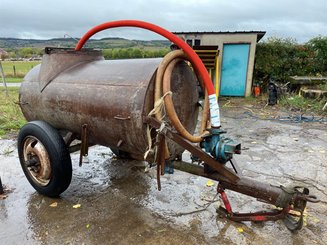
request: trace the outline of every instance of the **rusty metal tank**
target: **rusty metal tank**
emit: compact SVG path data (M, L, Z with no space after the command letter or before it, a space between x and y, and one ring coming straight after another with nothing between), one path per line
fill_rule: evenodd
M22 111L28 121L37 120L45 121L57 129L71 132L75 134L77 139L81 137L82 124L88 126L88 144L98 144L129 153L134 159L143 159L143 155L147 148L146 126L143 122L143 118L152 110L154 102L154 86L157 67L161 63L162 58L144 59L105 60L99 50L87 50L75 51L70 49L46 48L41 65L35 67L26 75L20 89L20 103ZM184 62L180 62L173 71L171 83L175 108L182 123L189 132L193 133L197 124L198 108L197 80L189 66ZM169 141L169 148L173 156L180 155L184 149Z

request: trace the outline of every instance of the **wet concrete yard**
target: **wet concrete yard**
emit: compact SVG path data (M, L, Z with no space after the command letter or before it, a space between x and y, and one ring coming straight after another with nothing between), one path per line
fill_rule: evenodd
M282 221L259 224L250 222L236 223L218 217L215 210L220 203L218 197L212 202L216 194L216 184L211 187L206 187L207 179L178 171L171 175L162 176L162 191L157 191L155 169L151 169L148 173L144 173L145 162L121 160L116 159L110 149L98 146L90 148L88 157L84 159L83 167L78 167L79 153L72 154L73 178L70 187L57 199L47 198L36 193L23 174L18 159L15 139L0 140L0 174L3 184L13 192L8 194L6 199L0 201L0 244L327 244L327 123L284 123L280 121L264 120L247 116L244 111L233 108L222 112L223 127L233 139L238 139L242 144L242 154L235 157L245 176L275 185L287 185L292 184L310 187L310 192L322 200L319 204L308 203L305 218L305 225L302 230L294 234L288 231ZM271 206L239 194L227 191L228 196L235 211L257 211L271 208ZM75 204L80 204L80 208L73 208ZM186 152L184 160L190 158ZM55 201L58 206L50 207ZM211 202L210 206L203 210Z

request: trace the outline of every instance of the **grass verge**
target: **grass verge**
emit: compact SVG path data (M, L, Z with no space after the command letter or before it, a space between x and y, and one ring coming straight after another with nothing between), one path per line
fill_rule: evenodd
M22 113L18 104L16 103L18 102L19 88L8 88L8 95L6 95L6 93L3 88L4 87L0 87L0 138L4 137L7 134L12 132L13 133L17 132L26 122L26 121Z
M6 83L21 83L23 80L23 78L17 77L6 77L5 79ZM2 80L0 80L0 85L2 82Z
M16 72L16 77L24 77L24 75L34 67L39 64L40 64L40 61L1 61L6 78L7 77L15 77L14 73L15 74Z
M319 89L326 91L327 91L327 83L323 83L325 84L321 84L318 86L318 90Z
M322 109L326 102L326 100L322 99L313 99L305 98L301 96L297 95L289 95L287 96L283 96L279 101L280 105L289 109L301 112L301 113L308 114L310 113L318 115L327 115L327 111L323 111Z

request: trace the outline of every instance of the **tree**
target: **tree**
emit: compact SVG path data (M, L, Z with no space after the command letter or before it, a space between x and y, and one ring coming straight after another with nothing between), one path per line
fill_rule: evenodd
M306 44L298 44L295 40L289 39L270 38L266 41L258 44L257 46L255 67L254 76L256 82L262 82L264 86L267 85L270 80L276 81L280 83L286 83L290 80L290 76L299 76L308 75L312 74L312 60L313 52L311 52L309 46Z
M267 85L269 80L272 79L281 83L285 83L289 81L289 77L294 75L303 76L313 76L322 75L327 76L327 37L318 36L303 44L299 44L290 39L285 39L271 38L264 42L258 44L257 46L254 78L255 82L263 81L263 85Z
M112 59L113 53L112 49L105 49L103 50L102 51L103 55L105 59Z
M313 69L314 73L319 73L323 75L327 75L327 37L318 36L310 40L307 44L309 48L313 53Z
M132 57L135 58L142 58L143 56L143 54L141 50L137 48L135 48L134 50L133 48Z
M27 58L33 56L34 52L33 48L29 47L25 47L20 49L18 54L20 54L18 55L24 58Z

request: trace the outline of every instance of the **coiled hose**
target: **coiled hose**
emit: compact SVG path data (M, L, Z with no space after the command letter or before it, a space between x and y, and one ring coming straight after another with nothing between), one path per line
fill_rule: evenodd
M189 133L182 124L179 119L175 110L172 98L172 94L170 91L170 86L171 76L174 68L176 64L184 60L190 61L182 50L176 50L167 54L162 61L159 66L157 72L155 84L155 89L154 102L158 101L164 95L164 101L166 112L173 126L183 137L192 142L195 143L201 142L203 140L203 136L206 135L206 129L209 113L209 105L208 94L205 89L205 97L200 130L199 131L200 135L196 136ZM160 111L155 114L155 117L159 120L163 119ZM202 79L196 74L200 82L202 89L204 89Z

